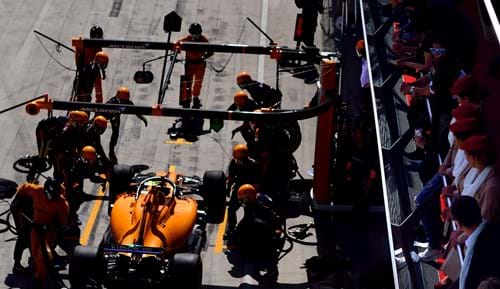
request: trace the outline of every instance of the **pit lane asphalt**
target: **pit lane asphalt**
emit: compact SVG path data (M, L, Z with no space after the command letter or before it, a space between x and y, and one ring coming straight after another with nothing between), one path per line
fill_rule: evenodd
M72 37L82 36L87 37L89 29L93 24L102 25L106 38L117 39L167 41L163 29L163 16L175 9L183 18L182 32L172 34L172 39L178 39L185 35L190 24L194 21L200 22L209 41L251 44L267 44L267 40L261 42L261 35L244 18L249 17L257 23L281 45L294 46L293 32L297 10L291 0L253 1L196 0L162 1L158 0L142 1L113 1L23 0L6 0L0 2L0 56L3 60L0 69L0 109L47 92L54 99L68 100L75 72L66 69L55 61L74 69L74 56L63 48L59 53L53 44L44 39L40 42L32 31L36 29L70 46ZM239 135L231 141L231 131L239 123L226 121L223 131L203 136L198 142L191 144L171 144L166 132L175 119L147 117L150 124L146 127L134 116L122 116L121 133L117 150L119 162L125 164L145 163L155 170L164 169L175 164L178 172L190 175L202 175L205 170L226 170L232 146L243 141ZM244 69L270 85L275 86L275 62L267 57L251 55L233 55L224 72L216 73L207 66L201 97L204 108L226 109L232 101L232 96L237 90L235 75ZM129 86L135 104L153 105L157 98L162 63L154 62L147 66L155 73L156 80L150 85L136 85L132 79L134 72L141 69L140 63L164 53L151 51L104 49L111 55L106 78L103 82L104 99L110 99L120 85ZM0 116L2 127L0 142L0 176L22 183L25 177L14 171L11 166L17 157L36 152L35 125L47 115L44 111L37 116L29 116L20 108ZM203 256L204 270L203 283L206 288L254 288L257 283L249 274L235 277L230 274L231 266L223 252L215 253L218 227L210 225L208 229L208 244ZM305 270L300 268L305 259L316 254L316 248L296 244L292 252L282 259L279 265L279 281L281 288L307 288ZM106 213L107 201L102 201L100 208L94 209L99 201L87 201L81 206L82 233L89 225L88 244L97 246L109 221ZM5 233L0 236L0 278L4 278L0 288L30 288L29 280L11 275L14 241L11 233ZM292 78L289 74L282 74L280 80L284 108L299 108L307 103L315 90L314 86L307 86L300 80ZM313 163L316 119L301 121L302 145L295 154L302 174L306 176ZM166 104L176 108L179 91L179 79L184 67L180 63L175 66L171 84L167 92ZM215 68L220 69L231 55L215 54L210 60ZM86 182L85 192L97 196L98 186ZM109 128L102 138L106 152L110 134ZM292 224L310 221L304 217L288 221ZM90 227L88 219L95 215L95 222ZM316 39L321 39L320 28ZM59 115L65 112L54 112Z

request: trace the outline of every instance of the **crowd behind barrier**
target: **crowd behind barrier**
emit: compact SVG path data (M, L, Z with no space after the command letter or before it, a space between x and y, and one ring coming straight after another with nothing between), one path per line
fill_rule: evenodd
M493 257L499 249L495 245L485 249L491 256L483 256L475 246L476 235L485 235L479 225L470 231L454 212L454 203L465 196L472 198L479 208L481 217L488 225L498 223L500 215L500 188L494 164L496 159L494 140L489 133L492 125L484 116L485 102L495 96L484 88L484 67L478 68L478 63L484 63L483 57L477 57L479 48L483 45L486 33L478 33L473 12L463 10L467 1L432 1L394 0L385 5L375 0L370 0L365 3L363 11L367 15L368 41L383 151L395 247L401 247L395 260L399 271L400 287L424 288L428 284L429 266L422 266L422 262L438 269L440 280L433 286L438 289L453 286L460 288L476 288L483 279L500 276L500 270ZM419 235L415 231L420 227L422 241L426 242L424 250L415 245ZM491 264L488 270L477 268L477 258L481 258L482 264ZM496 78L494 60L488 69L492 78ZM472 213L465 216L471 219Z

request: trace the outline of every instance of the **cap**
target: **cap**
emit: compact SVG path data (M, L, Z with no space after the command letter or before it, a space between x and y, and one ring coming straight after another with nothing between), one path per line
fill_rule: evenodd
M479 120L481 117L481 113L479 108L478 107L468 103L465 103L452 110L452 115L455 119L459 120L461 119L474 118Z
M356 44L356 50L364 50L365 48L365 44L364 40L359 40Z
M450 126L450 131L454 133L465 133L469 132L478 131L480 128L480 123L477 119L473 118L469 118L465 119L461 119L456 121L452 124Z
M491 146L489 140L489 138L485 135L473 135L475 136L471 136L464 141L460 148L461 149L465 151L470 153L473 152L486 152L491 150Z
M470 74L457 79L454 83L451 89L451 94L454 95L460 95L460 96L469 94L472 90L473 92L477 87L475 79Z

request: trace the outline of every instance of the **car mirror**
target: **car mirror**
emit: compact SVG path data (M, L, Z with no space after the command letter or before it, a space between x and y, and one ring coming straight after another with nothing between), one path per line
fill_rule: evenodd
M137 71L134 75L134 79L136 83L141 84L147 84L152 82L154 78L154 76L152 72L150 71Z

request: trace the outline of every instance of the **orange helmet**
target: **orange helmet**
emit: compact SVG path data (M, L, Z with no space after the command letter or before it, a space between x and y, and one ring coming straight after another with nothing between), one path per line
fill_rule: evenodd
M86 112L82 111L71 111L69 114L69 119L73 121L82 122L87 122L88 120L88 115Z
M254 186L249 184L243 184L238 190L237 195L238 199L242 201L245 200L252 202L254 202L256 199L257 192Z
M94 126L99 127L105 129L107 128L107 119L103 116L99 116L101 115L94 117L93 124Z
M102 51L100 51L96 53L95 57L95 61L99 62L104 68L108 66L107 65L109 61L109 57L107 53Z
M95 148L92 146L86 146L82 148L81 155L83 158L84 159L88 161L93 162L96 160L97 156L97 154Z
M244 85L249 83L253 80L252 79L250 75L250 74L244 71L241 71L237 76L236 80L238 85Z
M241 90L235 93L233 98L236 105L240 107L245 105L248 100L248 95L245 91Z
M247 146L244 144L238 144L234 146L233 151L233 157L236 159L240 159L247 158L249 154Z
M365 44L364 40L359 40L356 44L356 51L359 56L364 56L365 52Z
M119 99L124 100L129 100L130 98L130 93L129 88L125 86L121 86L117 91L117 93L116 95Z

